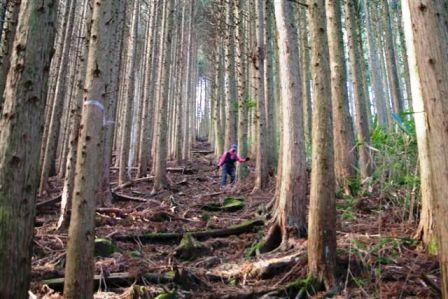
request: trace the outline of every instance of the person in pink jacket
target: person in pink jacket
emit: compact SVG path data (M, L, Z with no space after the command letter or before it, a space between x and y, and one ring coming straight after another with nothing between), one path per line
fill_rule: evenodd
M248 159L250 158L243 158L238 155L237 150L237 145L233 144L235 145L232 145L230 150L224 153L220 158L218 164L218 168L222 168L221 185L221 187L224 187L227 183L227 177L230 176L232 185L235 182L236 162L242 163L250 160Z

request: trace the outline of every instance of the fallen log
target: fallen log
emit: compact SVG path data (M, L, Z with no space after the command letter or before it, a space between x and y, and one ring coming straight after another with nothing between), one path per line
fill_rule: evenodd
M197 170L192 168L180 167L169 167L165 169L167 170L165 171L173 173L189 174L193 174L197 172Z
M224 237L232 235L237 235L245 233L254 231L258 227L264 225L264 221L260 219L252 220L245 221L239 224L231 226L227 228L221 229L214 229L210 230L189 232L175 233L151 233L136 235L128 235L114 236L113 239L114 241L127 242L140 242L144 243L157 242L178 241L183 238L184 234L189 233L193 237L197 239L203 239L220 237Z
M243 276L253 278L260 278L264 279L269 278L285 270L290 268L294 265L302 261L306 264L306 251L304 250L293 254L281 257L276 258L264 259L259 260L252 263L234 264L226 264L213 271L208 273L214 275L221 277L231 278Z
M112 188L111 192L113 193L121 189L129 187L136 183L143 182L148 182L152 181L154 177L152 176L146 176L148 177L144 177L136 179L133 180L125 183L121 185L115 186L117 187Z
M116 192L113 192L112 195L114 200L117 201L128 201L147 202L151 202L155 203L160 204L160 202L149 198L145 198L128 195ZM150 195L153 196L155 195Z
M41 208L45 206L51 205L58 202L62 199L62 194L59 195L53 198L43 201L37 203L36 206L37 209Z
M145 281L158 284L163 284L170 283L174 282L174 273L170 272L164 274L154 273L146 273L142 275L137 277L127 272L121 273L113 273L107 276L97 275L94 276L94 281L95 289L98 288L100 281L105 281L109 287L113 286L118 287L126 287L133 284L135 282L143 282ZM64 284L64 278L56 278L42 281L43 284L48 286L52 289L56 291L62 291Z
M194 154L201 154L206 155L215 153L213 152L215 151L206 150L192 150L191 152Z

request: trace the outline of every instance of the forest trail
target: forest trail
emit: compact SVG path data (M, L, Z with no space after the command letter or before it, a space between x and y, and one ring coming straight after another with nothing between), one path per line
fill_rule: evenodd
M273 195L274 189L262 194L251 194L253 180L251 176L232 190L220 191L215 158L212 154L205 154L209 151L207 143L198 143L194 150L193 162L183 166L184 173L175 168L169 174L171 188L155 196L151 196L152 182L144 181L116 191L117 195L112 207L98 209L96 216L96 238L113 240L113 246L101 250L103 257L97 256L95 265L97 277L96 288L98 298L133 298L130 294L146 294L150 299L171 289L180 298L257 298L265 294L287 298L289 292L294 293L304 281L296 281L297 277L307 277L306 240L291 240L291 248L251 257L247 254L263 236L263 226L254 226L242 233L200 239L193 251L178 251L180 241L179 236L188 232L222 232L247 220L261 219L262 207L268 203ZM355 199L351 202L346 199L338 199L338 247L340 251L338 264L348 276L345 293L357 297L364 297L375 292L374 272L381 272L381 293L388 297L402 296L437 297L437 286L438 272L436 259L422 254L410 237L415 228L401 224L400 210L384 201L381 212L376 210L378 197ZM35 293L52 293L42 286L42 282L48 279L63 277L67 234L55 231L60 209L57 205L47 205L38 209L37 224L35 231L35 250L33 258L33 289ZM219 209L227 198L241 199L245 206L232 205L227 209ZM49 197L55 197L60 191L60 182L53 177L53 190ZM56 291L61 291L62 284L56 280L48 285ZM152 232L150 240L134 238ZM112 168L112 182L116 181L115 176L116 170ZM131 287L134 282L144 288Z

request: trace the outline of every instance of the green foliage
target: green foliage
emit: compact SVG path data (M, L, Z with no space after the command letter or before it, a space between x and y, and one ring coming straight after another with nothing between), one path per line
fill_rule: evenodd
M255 100L253 98L249 97L247 97L246 101L246 105L248 110L256 108L257 104Z
M413 118L409 117L410 113L406 112L398 115L394 113L393 117L397 130L389 129L379 126L375 119L371 133L371 144L370 146L372 158L375 166L375 170L372 176L371 189L379 192L381 197L394 204L398 205L408 211L411 197L419 187L420 183L418 172L418 154L415 129Z
M118 247L115 246L110 240L106 239L100 239L102 238L98 239L95 239L95 250L94 252L95 256L103 257L107 257L114 253L115 252L119 251Z
M306 278L302 279L299 279L291 283L287 286L288 295L291 295L294 299L295 295L298 298L302 298L298 294L304 295L309 294L313 294L317 292L315 291L320 289L320 284L310 273Z
M343 195L343 200L339 201L338 201L336 205L337 209L341 211L341 217L346 220L352 220L356 218L355 214L354 213L355 208L358 202L358 200L351 196L347 195Z
M177 292L171 291L164 291L164 292L160 294L156 297L154 298L157 299L177 299L178 297L176 293Z

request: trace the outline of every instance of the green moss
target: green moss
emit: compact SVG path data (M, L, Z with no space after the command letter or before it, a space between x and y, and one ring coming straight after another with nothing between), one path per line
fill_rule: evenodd
M174 292L164 292L160 294L154 299L177 299L178 297L176 293Z
M216 212L221 211L230 212L234 212L243 209L245 205L243 199L237 199L229 197L224 200L223 204L215 203L209 203L201 207L202 210Z
M119 251L118 247L113 244L111 240L105 239L100 239L102 238L98 239L95 239L95 250L94 252L95 256L103 257L107 257L114 253L115 252Z
M433 237L431 241L429 243L427 247L427 252L432 255L436 256L437 255L439 250L438 249L438 242L436 237Z
M232 198L226 198L224 201L222 208L222 210L229 212L232 212L237 211L243 209L245 205L243 201L238 199Z
M136 258L140 258L142 256L141 252L140 252L136 250L128 252L128 255L131 257Z
M182 260L194 260L200 257L209 253L209 249L204 245L200 242L195 239L191 233L186 233L188 234L185 234L176 250L176 256Z

